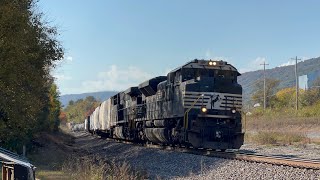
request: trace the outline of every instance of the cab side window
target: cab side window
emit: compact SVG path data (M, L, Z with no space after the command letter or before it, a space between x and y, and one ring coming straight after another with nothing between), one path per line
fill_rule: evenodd
M195 73L194 69L188 68L184 68L186 69L182 69L182 81L187 81L193 79L194 79L195 75Z
M181 71L177 71L175 75L175 83L180 83L181 81Z

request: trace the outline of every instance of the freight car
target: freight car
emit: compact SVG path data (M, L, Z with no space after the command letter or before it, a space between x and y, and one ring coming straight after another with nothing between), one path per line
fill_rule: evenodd
M196 148L219 149L223 151L227 149L239 149L243 143L244 139L244 133L242 133L241 111L242 107L242 87L237 82L237 78L240 74L235 67L225 61L199 60L196 59L168 73L167 76L161 76L153 78L142 83L136 87L131 87L126 90L115 95L105 101L89 116L85 120L85 130L102 136L142 143L152 142L158 144L191 146Z

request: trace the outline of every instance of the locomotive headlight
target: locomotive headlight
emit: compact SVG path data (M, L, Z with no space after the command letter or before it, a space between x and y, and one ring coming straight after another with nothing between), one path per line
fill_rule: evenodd
M209 63L210 66L216 66L217 64L217 62L211 61Z
M236 109L232 109L231 113L232 112L234 115L236 113Z
M204 114L205 113L207 112L207 108L206 107L202 107L201 110Z

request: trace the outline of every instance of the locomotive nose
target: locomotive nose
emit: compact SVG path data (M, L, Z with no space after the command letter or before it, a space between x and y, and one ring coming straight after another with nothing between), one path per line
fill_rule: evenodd
M219 114L233 114L233 115L242 110L242 94L232 94L228 93L212 92L195 92L187 91L184 93L183 100L183 104L184 108L190 109L199 109L201 113L206 113L210 114L214 112L211 111L214 110Z

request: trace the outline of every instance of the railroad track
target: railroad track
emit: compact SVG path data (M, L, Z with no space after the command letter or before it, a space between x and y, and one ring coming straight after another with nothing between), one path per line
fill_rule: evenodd
M311 169L320 170L320 160L307 159L276 156L270 156L257 154L253 154L240 152L222 152L208 151L204 151L199 153L196 151L192 151L189 153L203 155L205 156L222 158L227 159L231 159L250 162L264 163L269 164L281 166L288 166L298 168Z
M195 149L191 148L179 147L164 146L152 144L145 144L144 147L159 149L170 151L174 151L178 152L204 156L235 160L251 162L262 163L270 164L280 166L288 166L297 168L308 169L320 170L320 160L310 159L294 158L290 157L262 155L260 154L247 153L239 151L231 151L223 152L204 149ZM111 139L107 138L109 140L127 144L136 145L141 146L141 144L137 144L132 142L120 140Z

